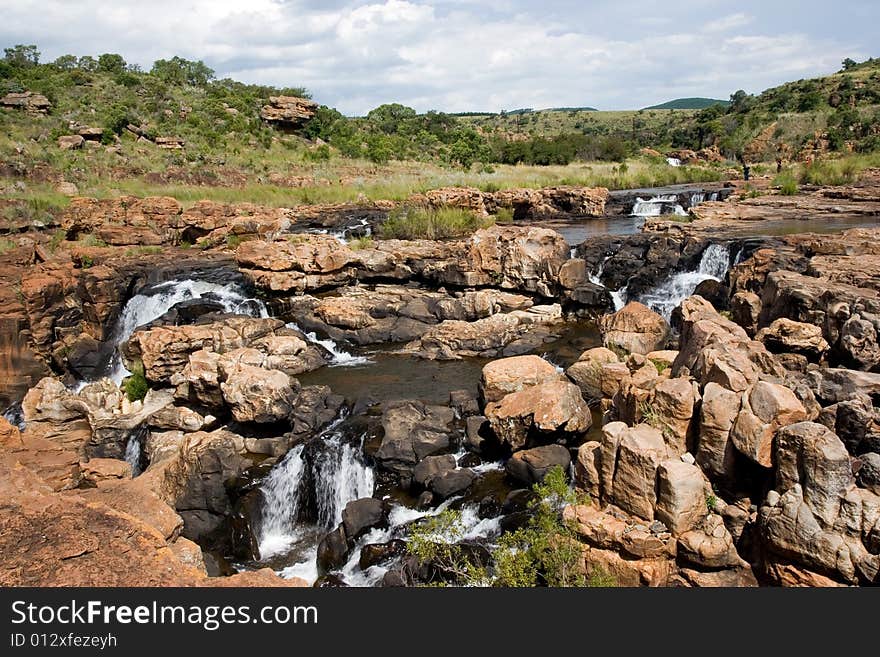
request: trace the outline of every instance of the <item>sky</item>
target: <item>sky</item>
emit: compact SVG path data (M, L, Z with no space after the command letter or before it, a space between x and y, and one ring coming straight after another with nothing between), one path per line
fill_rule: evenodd
M67 53L78 55L115 52L148 70L154 60L177 55L206 62L221 77L277 86L304 86L314 99L350 115L361 115L382 103L399 102L421 111L498 111L503 109L589 106L601 109L635 109L683 96L726 98L739 88L754 93L786 81L834 72L846 56L860 61L880 54L876 38L880 7L878 0L767 0L585 1L567 0L466 2L461 0L369 0L365 2L289 0L1 0L0 44L37 44L45 62Z

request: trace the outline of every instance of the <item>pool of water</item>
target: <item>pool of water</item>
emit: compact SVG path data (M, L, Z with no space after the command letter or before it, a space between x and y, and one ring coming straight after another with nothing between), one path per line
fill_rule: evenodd
M540 226L552 229L561 234L572 247L578 245L590 238L607 235L630 235L640 232L644 223L644 217L628 216L605 216L607 217L587 218L562 222L541 223Z

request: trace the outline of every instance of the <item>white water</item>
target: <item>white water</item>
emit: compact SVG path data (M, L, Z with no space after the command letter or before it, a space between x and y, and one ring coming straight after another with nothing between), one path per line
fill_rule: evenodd
M265 559L272 556L286 552L299 537L296 528L303 476L306 470L303 456L304 444L292 448L279 463L274 466L259 488L263 496L262 514L258 542L261 558Z
M124 378L131 374L125 367L118 348L128 340L137 328L158 319L178 303L192 299L201 299L208 295L222 305L224 312L242 314L261 317L268 317L268 311L261 300L246 297L241 287L234 283L221 284L189 279L168 281L152 287L149 293L134 295L125 305L115 328L113 341L117 349L110 364L110 378L119 385Z
M373 363L367 356L357 356L350 353L341 348L336 342L329 338L324 339L320 339L315 332L305 332L294 322L290 322L286 324L287 327L301 332L308 341L321 346L331 354L331 360L328 366L333 367L348 367Z
M344 441L342 434L337 432L328 439L318 461L314 465L314 483L318 513L318 525L330 530L342 521L342 512L348 502L373 496L375 480L372 468L366 464L361 456L363 437L359 446L355 447Z
M132 477L137 477L141 472L141 444L137 434L132 434L127 442L124 455L124 459L131 467L132 473Z
M625 285L618 290L609 290L602 281L601 277L604 271L605 264L611 256L609 255L604 258L600 264L596 272L592 274L588 274L588 280L593 283L599 285L608 290L612 300L615 313L625 306L627 295L627 285Z
M630 215L641 217L649 217L658 216L664 213L664 207L672 207L674 212L676 207L672 204L677 204L677 198L674 194L654 196L647 200L637 197Z
M22 432L25 428L25 424L20 405L13 405L6 410L3 414L3 418L7 420L12 425L18 427Z
M663 316L668 320L671 316L672 311L685 299L693 294L697 286L702 282L709 279L719 281L724 277L729 267L730 255L728 246L719 244L711 244L706 248L696 271L678 273L671 276L661 284L643 295L640 301L650 308Z
M665 159L669 165L674 167L678 167L681 166L681 160L678 158L669 157Z

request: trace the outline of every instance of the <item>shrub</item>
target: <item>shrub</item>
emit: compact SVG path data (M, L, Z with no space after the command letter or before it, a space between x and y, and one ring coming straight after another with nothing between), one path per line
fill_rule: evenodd
M373 238L369 236L362 236L350 240L348 244L348 248L352 250L361 250L373 248L374 244Z
M0 254L4 253L14 248L15 248L15 243L8 239L4 238L0 238Z
M149 386L145 376L143 363L139 361L134 364L131 375L123 383L123 388L130 402L143 400L149 390Z
M779 186L780 192L782 195L791 196L797 194L799 190L798 184L794 177L789 173L783 173L775 178L775 184Z
M495 216L495 223L500 224L508 224L513 223L514 218L514 214L512 208L501 207L496 210Z
M242 237L237 235L228 235L226 241L227 248L231 249L235 249L244 241Z
M401 208L390 213L388 217L379 230L380 237L384 239L442 239L461 236L470 234L493 223L492 218L482 218L465 209L445 207L433 209L418 207Z

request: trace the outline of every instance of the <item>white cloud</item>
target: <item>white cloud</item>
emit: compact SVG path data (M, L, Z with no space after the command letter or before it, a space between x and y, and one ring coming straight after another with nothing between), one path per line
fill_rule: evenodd
M204 60L222 76L280 86L306 86L318 101L358 115L384 102L401 102L423 110L434 108L450 111L589 105L607 109L640 107L680 96L727 96L739 87L754 92L782 81L835 70L844 57L861 55L850 26L835 39L828 25L796 27L790 14L784 14L785 29L774 28L773 19L756 19L761 3L742 1L745 11L717 18L720 2L684 0L674 6L622 1L585 4L571 0L547 0L541 5L511 0L491 6L454 1L389 0L318 2L292 0L157 0L145 11L142 1L7 0L0 35L3 43L38 43L47 61L65 53L86 54L117 52L147 68L156 59L175 55Z

